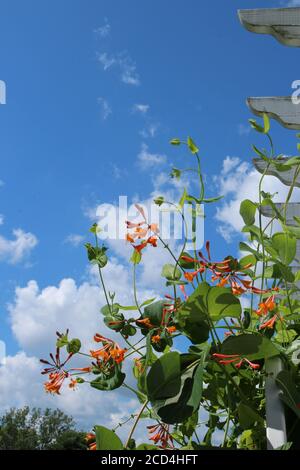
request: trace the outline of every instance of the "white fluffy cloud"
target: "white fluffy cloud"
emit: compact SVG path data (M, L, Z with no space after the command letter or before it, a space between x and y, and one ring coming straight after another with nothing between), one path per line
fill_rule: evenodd
M285 2L285 6L288 7L293 7L300 6L300 0L289 0L286 4Z
M215 184L218 186L220 194L226 196L224 203L217 208L216 218L219 222L218 231L226 241L230 242L233 236L241 232L244 225L243 221L239 213L240 207L240 203L245 199L249 199L258 202L258 187L261 176L253 167L253 165L247 162L242 162L238 157L226 157L223 163L222 171L220 175L214 177ZM285 201L289 188L281 183L276 177L270 176L265 176L263 186L264 191L273 194L277 193L273 200L276 202L281 202ZM292 201L299 201L300 189L296 188L293 194Z
M166 155L161 154L157 153L151 153L148 147L144 142L141 147L140 151L137 157L139 166L142 170L146 170L153 167L164 164L166 163L167 159Z
M134 113L139 113L143 115L147 114L147 113L149 110L150 106L146 104L135 104L132 109Z
M101 116L104 121L108 119L108 117L112 114L112 110L107 100L102 97L99 97L97 101L100 107L101 112Z
M8 307L11 323L11 327L20 347L28 353L39 357L53 348L56 330L63 331L69 328L71 336L81 338L85 344L90 344L95 332L108 331L103 322L103 318L99 308L105 304L105 298L102 290L99 286L97 271L93 268L89 273L89 280L79 285L72 279L63 279L58 286L50 286L40 289L36 281L32 280L24 287L16 287L14 300ZM131 285L131 277L126 267L113 258L106 267L103 273L107 287L111 291L117 290L117 301L122 304L132 304L133 300ZM154 294L144 289L141 295Z
M0 406L4 409L14 406L23 406L58 407L75 418L76 422L84 429L88 429L95 424L101 424L111 427L135 413L139 405L133 394L124 388L109 393L97 391L86 384L72 392L67 386L63 388L61 396L52 396L45 394L43 387L44 378L40 375L41 369L38 358L46 358L55 347L55 332L70 329L70 337L80 337L87 351L93 346L93 336L96 331L119 341L119 336L106 328L103 322L103 317L100 312L100 308L105 302L103 293L98 284L97 269L91 268L88 272L88 280L79 285L72 279L63 279L58 286L50 286L40 289L36 281L31 281L24 287L16 288L14 301L8 306L12 330L22 351L15 355L6 358L6 363L0 367ZM103 272L107 286L110 291L117 290L117 301L123 304L133 304L131 281L131 277L126 268L113 257ZM123 366L127 376L126 382L132 384L131 365L129 361ZM145 423L140 423L139 439L146 439ZM154 293L146 288L140 291L140 298L143 299ZM119 434L125 439L131 423L121 428ZM79 367L85 364L84 358L79 358ZM74 365L78 362L74 358Z
M126 84L136 86L140 85L140 78L138 74L136 65L127 52L123 52L116 54L109 54L106 52L102 52L97 54L98 61L102 66L104 71L107 71L113 68L117 68L119 72L121 81Z
M0 404L1 410L6 410L12 407L24 407L22 406L60 408L66 413L74 417L79 427L85 430L90 430L94 424L101 424L112 428L119 422L127 418L131 413L135 413L139 405L133 394L124 389L111 392L101 392L94 389L86 384L80 386L74 391L69 389L67 385L63 387L62 392L60 396L52 396L44 392L43 383L46 379L40 374L41 368L40 363L36 357L28 355L23 352L19 352L14 356L7 357L6 364L0 367L0 380L1 384L0 395ZM117 433L124 439L128 435L129 425L121 428ZM144 423L141 423L140 435L145 435Z
M0 235L0 261L4 261L10 264L16 264L26 259L38 242L36 236L29 232L25 232L21 229L14 229L13 232L14 239L8 239Z
M79 234L70 234L65 238L64 242L69 244L75 247L77 247L82 244L85 239L85 237Z
M110 35L111 27L107 18L104 19L104 24L100 26L94 30L95 34L101 38L105 38L109 36Z

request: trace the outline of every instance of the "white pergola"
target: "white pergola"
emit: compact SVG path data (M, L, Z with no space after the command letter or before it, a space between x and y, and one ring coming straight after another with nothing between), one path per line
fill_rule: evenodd
M300 8L281 8L277 9L264 9L242 10L238 12L241 23L248 30L255 33L272 35L282 44L286 46L300 47ZM286 423L284 409L280 396L280 392L275 382L276 376L283 368L283 364L279 356L266 361L266 414L268 450L277 449L287 443ZM270 117L275 119L283 126L289 129L300 130L300 105L294 104L292 97L280 97L251 97L246 100L251 111L256 115L261 116L265 113ZM256 169L261 173L265 172L269 175L277 176L284 185L291 186L294 175L294 169L280 174L271 165L266 172L267 162L255 158L253 162ZM294 215L300 217L300 203L289 203L287 210L287 225L295 225ZM272 207L266 206L260 209L265 217L274 217ZM296 262L300 264L300 239L297 245ZM277 210L282 211L283 203L278 203ZM296 186L300 188L300 176L296 182Z

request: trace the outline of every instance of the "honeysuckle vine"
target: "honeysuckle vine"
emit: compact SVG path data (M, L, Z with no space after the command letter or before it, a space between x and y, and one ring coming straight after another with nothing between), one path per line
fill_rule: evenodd
M45 368L41 373L48 376L45 386L46 392L59 395L65 382L74 390L80 386L91 386L103 394L119 388L132 393L140 403L140 409L110 430L97 423L92 432L87 435L87 448L91 450L152 449L199 449L219 447L234 449L266 449L266 417L265 402L266 360L280 356L285 368L276 378L282 399L290 413L289 446L298 444L300 409L299 373L300 325L299 271L291 266L295 259L297 241L300 237L300 218L296 217L292 226L287 223L287 208L300 173L300 156L286 157L275 154L268 117L264 115L263 124L250 120L252 128L266 137L271 151L252 147L256 157L264 162L265 168L260 178L256 202L248 199L241 202L240 214L244 222L243 239L239 245L240 257L228 255L216 261L212 255L214 248L208 240L203 250L197 250L195 223L204 213L198 210L202 205L216 203L223 196L207 197L202 168L205 158L200 155L198 147L192 138L171 140L172 145L179 148L181 161L187 161L186 168L172 168L171 177L180 180L183 174L197 176L198 186L197 195L190 194L186 188L177 204L159 197L154 201L160 209L179 212L184 228L184 237L181 248L177 246L175 252L162 237L158 224L148 219L142 206L135 204L140 218L138 222L126 221L127 233L125 243L132 246L133 305L120 305L114 285L106 286L105 269L108 262L108 248L99 243L100 226L95 224L89 229L95 241L85 244L89 262L98 267L100 285L107 303L100 309L107 330L95 332L93 340L95 346L86 351L78 338L69 339L69 331L57 333L56 352L41 361ZM170 263L163 266L161 274L164 296L140 302L137 281L145 250L156 250L160 244L170 253ZM264 180L270 169L276 172L293 171L293 177L287 197L280 210L274 202L274 195L264 191ZM192 233L193 249L187 252L188 228L183 209L187 203L192 215ZM136 430L146 418L149 441L141 444L137 439ZM122 442L118 436L118 428L124 425L131 427L126 440ZM132 365L132 376L127 377L122 368L125 361ZM268 207L272 213L270 220L263 217L263 207ZM120 340L111 339L109 332L119 335ZM73 364L76 357L81 359L79 367ZM274 222L281 227L274 234Z

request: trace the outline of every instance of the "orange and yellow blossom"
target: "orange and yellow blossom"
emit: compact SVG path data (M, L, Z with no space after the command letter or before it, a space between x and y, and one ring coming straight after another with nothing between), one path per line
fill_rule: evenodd
M119 364L124 360L125 354L128 350L122 348L115 342L97 333L94 337L95 342L102 342L103 347L97 350L91 350L90 353L93 358L100 359L105 363L112 359L115 363Z

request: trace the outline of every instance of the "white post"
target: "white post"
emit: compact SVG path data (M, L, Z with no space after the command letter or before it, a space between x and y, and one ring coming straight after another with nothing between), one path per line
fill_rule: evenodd
M278 356L266 360L266 383L265 387L266 395L266 414L267 436L267 449L272 450L286 444L287 440L285 416L283 404L279 397L280 392L275 382L276 377L279 372L283 370L283 364L281 358Z

